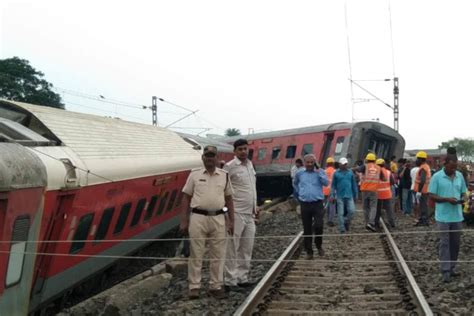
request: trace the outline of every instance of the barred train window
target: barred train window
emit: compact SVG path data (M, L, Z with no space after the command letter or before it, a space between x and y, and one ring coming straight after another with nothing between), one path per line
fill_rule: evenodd
M89 213L89 214L82 216L80 220L73 238L73 241L70 249L70 253L76 253L80 251L84 246L87 239L92 222L94 217L94 213Z
M118 234L118 233L122 232L128 218L129 213L132 205L133 204L129 202L123 205L120 213L116 225L114 229L114 234Z
M171 194L167 208L166 212L167 211L168 212L172 210L173 210L173 208L177 195L177 190L175 190L177 189L173 190L172 194Z
M107 234L113 215L115 209L116 208L112 207L104 210L103 214L96 233L95 240L100 240L104 239Z
M143 211L146 204L146 199L144 198L142 199L140 199L137 204L134 215L133 215L130 227L137 225L141 217L141 215Z
M156 215L157 216L162 214L165 208L167 200L168 200L169 192L165 192L164 196L161 199Z
M296 152L297 146L295 145L291 145L287 147L286 155L285 158L287 159L291 159L295 158L296 154Z
M152 216L153 214L153 212L157 203L158 197L159 196L155 195L151 198L151 200L147 208L144 219L144 222L148 221Z
M14 285L20 282L22 275L26 248L27 244L30 221L28 217L20 217L15 220L13 230L12 239L12 243L10 249L10 254L8 264L8 268L6 276L6 287Z

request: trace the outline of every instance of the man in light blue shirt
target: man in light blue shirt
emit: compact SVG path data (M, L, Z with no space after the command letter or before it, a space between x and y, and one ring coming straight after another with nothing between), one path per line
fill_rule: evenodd
M454 271L459 252L463 217L461 204L463 203L464 196L466 192L466 186L465 181L461 173L457 170L457 157L454 153L448 154L445 161L445 167L434 175L431 180L429 187L430 198L436 203L435 210L435 218L440 232L439 259L441 262L441 268L442 278L444 282L449 282L451 277L459 276L459 272Z
M313 154L309 154L304 157L305 169L297 171L293 184L294 190L294 197L300 202L301 208L301 214L304 231L304 244L307 254L307 259L313 259L312 239L313 231L316 236L315 243L320 256L324 256L324 251L322 247L322 239L324 219L325 212L323 202L324 198L323 191L323 186L328 186L328 179L324 170L320 169L316 162L316 158Z

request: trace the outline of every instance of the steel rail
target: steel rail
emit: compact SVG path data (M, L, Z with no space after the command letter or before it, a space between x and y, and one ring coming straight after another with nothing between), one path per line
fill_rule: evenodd
M387 237L389 242L397 261L403 272L408 281L409 285L411 288L419 305L426 316L433 316L433 313L430 307L411 272L408 266L399 249L390 233L385 224L381 218L380 223Z
M271 286L274 279L281 271L288 262L286 261L291 258L298 247L302 236L304 232L300 232L293 240L282 255L279 258L267 273L261 280L253 290L247 298L239 307L235 312L233 316L247 315L251 315L253 311Z

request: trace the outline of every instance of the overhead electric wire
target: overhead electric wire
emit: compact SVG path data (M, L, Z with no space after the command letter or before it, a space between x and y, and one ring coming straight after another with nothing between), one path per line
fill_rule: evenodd
M390 27L391 48L392 58L392 65L393 75L394 79L396 77L395 72L395 64L394 51L393 34L392 21L392 17L390 0L388 0L389 19Z
M346 36L347 44L348 56L349 70L350 86L351 96L352 116L352 122L356 121L355 120L354 113L354 97L353 86L352 73L351 52L350 47L349 30L348 26L347 9L347 0L346 0L344 5L345 19L345 24Z

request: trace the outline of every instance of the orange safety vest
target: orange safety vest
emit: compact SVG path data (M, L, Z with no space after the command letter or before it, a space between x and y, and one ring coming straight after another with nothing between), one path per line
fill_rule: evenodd
M335 168L333 167L329 167L325 170L328 178L328 185L323 187L323 192L324 196L329 196L331 188L333 176L335 171Z
M360 190L363 191L376 192L378 188L378 185L380 181L380 176L381 168L374 163L367 163L365 166L365 173L362 178L361 181Z
M428 189L431 177L431 172L430 168L427 163L423 163L418 170L416 174L414 191L417 192L419 192L419 185L421 182L421 170L425 170L426 176L426 180L421 193L425 193L424 194L428 193Z
M380 180L377 191L377 198L380 200L388 200L392 198L392 193L390 179L391 173L390 171L385 169L386 168L382 168L381 172L383 172L385 177L385 181Z

